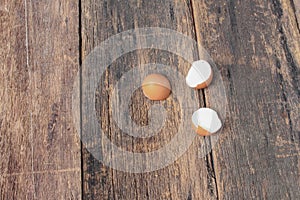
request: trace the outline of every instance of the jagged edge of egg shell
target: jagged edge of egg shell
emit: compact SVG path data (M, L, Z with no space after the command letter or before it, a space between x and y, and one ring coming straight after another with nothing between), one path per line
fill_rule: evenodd
M214 134L218 133L223 126L222 122L219 116L218 115L217 113L218 120L221 122L221 126L216 132L212 133L198 125L198 123L196 126L192 120L192 126L194 130L195 130L198 135L203 136L210 136ZM212 110L215 112L217 111Z
M192 126L194 130L195 130L198 135L203 136L210 136L213 134L211 133L205 129L198 125L196 126L192 121Z
M202 89L206 88L211 84L213 77L213 71L211 71L211 73L208 79L200 84L199 84L194 88L197 89Z

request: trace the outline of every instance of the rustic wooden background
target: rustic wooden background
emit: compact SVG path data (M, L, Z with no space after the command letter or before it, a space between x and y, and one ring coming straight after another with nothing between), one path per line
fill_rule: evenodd
M253 0L249 1L233 0L210 1L206 0L150 0L5 0L1 0L0 5L0 192L0 199L6 200L33 199L125 199L188 199L300 199L300 154L299 147L300 119L299 115L300 101L299 75L300 67L300 0ZM229 107L226 120L217 145L203 160L197 157L199 146L203 139L198 137L186 153L171 165L158 171L140 174L134 174L110 169L94 158L81 143L72 120L72 95L73 83L84 59L92 49L111 36L124 31L143 27L161 27L176 30L192 38L207 49L220 70L225 85ZM102 126L113 142L132 151L149 151L160 147L173 136L180 117L176 115L179 109L175 99L167 102L171 115L170 124L164 128L163 139L157 136L149 140L136 140L121 133L111 122L110 109L108 104L112 89L111 83L117 80L122 73L136 65L156 61L157 57L184 71L188 70L188 64L179 57L170 53L152 49L134 51L116 60L108 69L99 86L98 91L101 96L97 110L103 119ZM132 119L141 124L147 124L147 109L151 104L138 89L132 100ZM199 91L199 105L210 105L210 97Z

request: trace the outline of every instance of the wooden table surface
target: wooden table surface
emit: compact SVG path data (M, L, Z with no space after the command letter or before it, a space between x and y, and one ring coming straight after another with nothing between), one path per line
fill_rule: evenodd
M40 200L77 199L149 199L153 200L166 199L180 200L217 199L300 199L300 153L299 149L300 125L299 109L300 87L299 79L300 63L300 0L277 0L261 1L221 0L217 1L201 0L86 0L1 0L0 9L0 199L7 200L36 199ZM212 138L196 136L192 144L182 156L162 169L143 173L134 173L113 169L105 165L91 153L81 141L73 119L72 100L75 80L81 84L83 78L98 78L78 76L86 69L81 65L93 49L112 36L129 30L147 27L160 27L177 31L189 37L206 49L217 66L224 85L226 96L210 96L207 90L194 92L198 95L197 102L199 106L214 106L215 100L228 102L222 131L218 135L218 139L212 151L202 158L198 156L199 148L204 141L208 149ZM174 67L186 74L190 64L181 57L170 52L149 48L135 50L121 56L110 65L102 76L96 92L96 106L97 116L104 133L119 147L132 152L149 152L163 147L176 133L180 120L180 107L176 99L172 94L166 102L159 102L167 108L168 120L160 134L144 139L135 138L125 134L117 127L112 116L112 108L110 104L115 83L129 70L140 65L150 63L162 63ZM132 96L130 106L130 118L141 126L148 124L148 109L153 103L145 98L139 88ZM81 118L80 125L86 123ZM181 44L183 49L189 47Z

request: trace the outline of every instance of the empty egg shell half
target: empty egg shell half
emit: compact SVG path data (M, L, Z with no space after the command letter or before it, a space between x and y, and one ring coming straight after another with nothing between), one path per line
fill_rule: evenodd
M164 76L160 74L149 74L144 80L142 84L142 89L145 96L151 100L164 100L169 97L169 96L171 92L171 86L169 80Z
M192 63L192 65L187 75L186 80L187 85L192 88L201 89L206 88L211 82L213 77L213 73L212 69L210 65L207 61L203 60L199 60Z
M215 133L221 129L222 125L220 118L218 116L217 112L209 108L201 108L192 114L192 120L193 126L197 133L202 136L207 136L211 135Z

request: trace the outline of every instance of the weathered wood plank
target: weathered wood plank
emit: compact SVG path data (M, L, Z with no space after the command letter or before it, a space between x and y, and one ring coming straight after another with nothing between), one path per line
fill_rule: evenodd
M166 168L152 172L137 174L110 169L97 160L87 149L83 150L83 173L84 180L83 195L84 199L201 199L216 199L217 195L215 183L209 160L198 158L198 151L204 138L197 137L193 144L181 158ZM89 53L106 39L115 34L136 28L149 27L162 27L176 30L190 37L195 39L191 10L191 6L183 1L149 1L145 0L139 1L96 1L82 1L82 27L83 61ZM123 133L116 125L112 116L112 108L110 104L112 100L112 92L114 85L126 71L143 64L152 63L163 63L187 73L189 65L185 60L171 53L152 49L134 51L122 56L113 63L102 77L97 90L97 100L96 106L98 118L105 133L113 143L129 151L138 152L145 152L152 151L165 145L175 134L180 121L180 107L173 97L164 103L169 113L168 123L158 135L149 139L137 139ZM127 118L132 118L137 124L144 125L148 123L147 110L154 103L148 101L138 89L133 95L131 101L131 115ZM91 79L95 79L95 75L91 73L89 77L82 76L82 82ZM97 144L97 138L89 138L91 146ZM83 118L83 125L91 120L90 118ZM203 101L197 99L199 106L203 105ZM193 48L182 45L183 49ZM83 65L83 73L87 69ZM188 88L184 83L182 87ZM83 95L83 100L88 97Z
M71 102L73 81L78 70L78 1L23 1L21 2L6 2L5 9L1 13L1 40L5 47L1 52L1 139L1 194L1 199L81 199L81 171L80 144L78 135L74 127L71 114Z
M230 107L225 132L221 137L218 145L213 151L219 199L299 199L299 117L299 91L300 37L294 13L292 12L291 1L223 1L213 2L212 1L193 1L195 23L199 42L205 46L211 54L216 63L220 67L226 83L228 98ZM206 95L208 105L210 101L210 96Z
M81 199L81 168L80 141L72 119L72 97L73 83L79 68L79 39L78 28L79 24L78 11L78 1L63 1L59 0L55 1L28 1L28 35L29 63L31 75L31 109L32 125L31 130L34 138L32 146L33 154L33 171L44 171L45 173L34 175L35 192L37 199Z
M32 199L34 194L33 187L33 179L32 175L20 175L18 176L10 175L15 173L32 172L32 140L30 130L31 122L29 108L30 107L29 82L29 69L27 63L26 43L25 8L24 2L14 1L6 1L0 7L0 39L1 43L0 54L0 138L0 190L0 199Z

